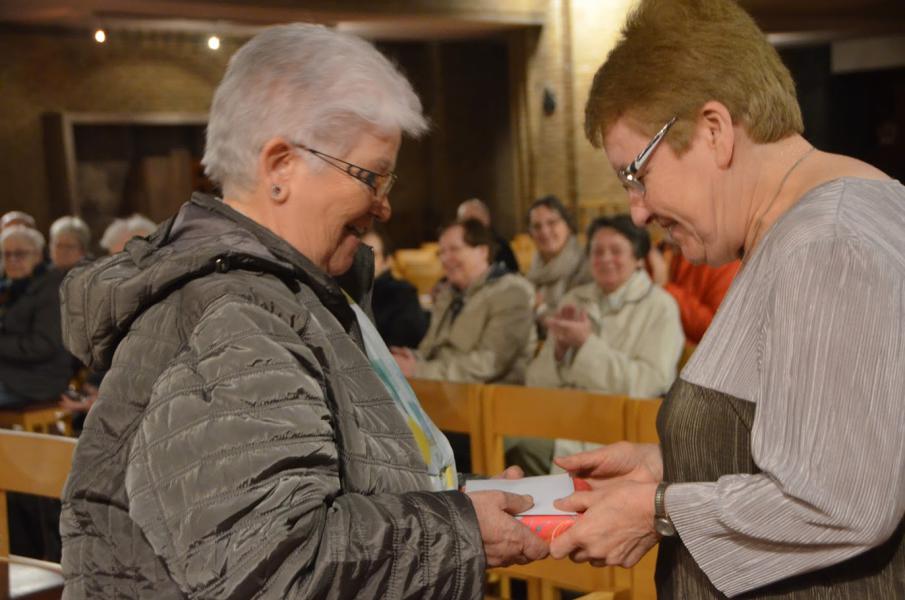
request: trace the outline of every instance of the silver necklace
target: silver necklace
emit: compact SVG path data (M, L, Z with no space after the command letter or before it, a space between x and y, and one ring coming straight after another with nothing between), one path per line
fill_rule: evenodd
M794 170L816 149L812 145L808 150L799 157L786 172L781 180L776 192L764 211L761 217L758 221L757 226L752 237L751 250L756 243L761 230L764 224L764 218L768 213L778 198L786 182ZM745 262L752 252L747 248L743 248L743 254L742 261Z

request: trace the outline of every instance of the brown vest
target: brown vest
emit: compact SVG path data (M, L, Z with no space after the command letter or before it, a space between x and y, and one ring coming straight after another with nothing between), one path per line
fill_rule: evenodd
M756 409L756 404L677 379L660 410L657 426L662 448L665 482L711 482L729 474L754 474L760 472L751 456L751 431ZM905 599L905 520L889 540L882 545L839 564L780 581L740 596L747 599L834 600L878 600ZM727 597L714 587L679 538L663 538L660 544L656 574L657 593L660 600L686 600L721 599Z

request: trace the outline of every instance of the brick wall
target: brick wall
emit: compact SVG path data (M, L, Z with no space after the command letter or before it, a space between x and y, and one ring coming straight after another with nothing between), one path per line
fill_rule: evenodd
M451 215L454 205L469 195L483 196L495 211L498 229L507 237L524 230L524 210L534 198L549 193L557 194L585 216L603 207L624 205L624 199L601 151L595 151L585 139L582 128L584 104L591 77L611 46L631 0L454 0L442 3L425 0L395 0L380 4L380 13L435 14L508 23L543 22L543 26L521 26L493 39L450 43L386 44L382 47L404 67L436 123L432 138L405 145L399 162L408 184L400 187L396 213L407 223L394 228L400 242L411 244L432 237L434 226ZM209 52L198 37L158 34L118 34L103 45L93 44L84 32L6 30L0 31L0 151L5 158L0 167L4 187L0 210L22 209L33 213L45 230L53 215L45 171L40 114L50 111L103 112L206 112L214 89L237 42L225 38L220 52ZM345 0L334 5L338 11L376 12L373 4ZM544 90L552 91L558 107L550 116L542 112Z

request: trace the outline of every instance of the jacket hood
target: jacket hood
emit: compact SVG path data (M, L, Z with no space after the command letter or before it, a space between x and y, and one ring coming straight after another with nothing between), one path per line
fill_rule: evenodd
M114 350L133 322L141 313L190 281L215 272L242 269L270 273L284 280L291 286L300 280L309 285L328 308L342 306L348 309L348 303L338 281L331 278L281 238L213 197L196 193L177 213L146 238L133 238L126 246L123 252L71 270L61 286L61 300L63 340L69 351L93 370L108 370ZM358 302L369 306L369 292L373 277L373 253L362 243L351 269L339 279L349 295Z

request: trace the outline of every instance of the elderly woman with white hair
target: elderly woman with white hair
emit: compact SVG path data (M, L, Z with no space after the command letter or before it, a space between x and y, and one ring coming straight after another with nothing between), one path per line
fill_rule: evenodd
M52 399L65 390L72 372L70 358L62 344L60 323L59 286L62 275L54 270L49 270L43 262L44 238L39 231L23 225L13 225L0 232L0 247L9 284L6 290L6 298L0 306L0 406L23 405Z
M123 250L127 242L134 237L144 237L150 234L156 230L157 226L154 222L140 214L136 213L126 218L118 218L111 222L105 230L98 244L110 254L115 254Z
M364 311L373 273L373 255L359 240L374 222L390 217L389 198L402 134L418 135L426 129L419 100L404 77L369 42L321 27L297 24L266 29L235 53L212 102L203 165L223 191L223 200L197 194L147 239L131 240L125 251L73 272L63 286L67 346L93 368L109 368L80 440L64 496L61 523L66 597L365 598L481 598L485 567L543 558L548 546L510 515L530 507L530 498L493 492L466 495L457 491L455 467L447 441L426 416Z
M91 239L90 229L82 219L76 216L65 216L54 221L50 228L50 236L49 251L51 261L55 268L66 272L89 254Z

